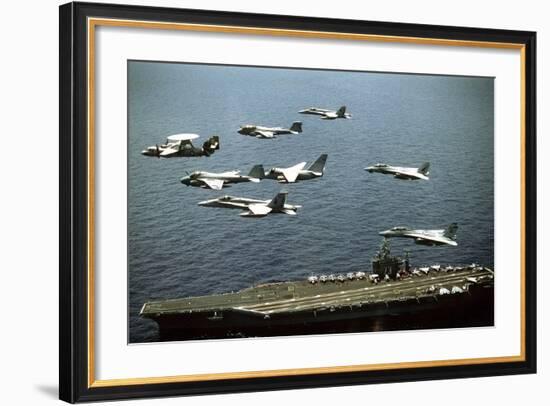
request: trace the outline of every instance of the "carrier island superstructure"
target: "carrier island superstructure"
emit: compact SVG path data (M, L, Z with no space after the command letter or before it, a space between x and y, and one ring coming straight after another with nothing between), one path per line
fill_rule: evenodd
M494 273L492 269L475 264L464 266L443 266L439 264L416 268L410 267L408 254L403 258L391 255L389 243L384 239L381 247L372 260L372 269L367 272L351 272L339 274L313 275L303 280L261 284L235 292L148 302L143 305L140 316L154 320L158 324L160 339L190 339L224 337L269 336L280 335L348 332L427 328L487 326L493 325Z

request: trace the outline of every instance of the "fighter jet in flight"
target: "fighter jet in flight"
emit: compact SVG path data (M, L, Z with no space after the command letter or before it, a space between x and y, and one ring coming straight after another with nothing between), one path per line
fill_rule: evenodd
M259 182L264 176L264 169L262 165L255 165L248 175L240 175L240 171L229 171L220 173L216 173L201 171L195 171L180 179L181 183L190 186L207 188L216 190L220 190L230 184L246 182Z
M246 198L242 197L224 196L214 199L199 202L198 205L202 206L235 209L239 209L244 211L240 215L244 217L263 217L272 213L282 213L290 215L296 215L296 210L302 206L286 204L287 192L280 192L271 200L262 200Z
M203 143L202 148L195 147L191 141L200 137L196 134L177 134L168 136L166 142L160 145L151 146L141 152L144 156L153 156L165 158L176 157L184 157L209 156L219 149L219 136L213 136Z
M289 168L272 168L264 174L266 179L274 179L281 183L292 183L303 180L307 180L322 177L324 173L324 169L327 158L327 154L322 154L308 169L304 169L306 162L302 162Z
M271 139L276 138L277 135L284 134L297 134L302 133L302 122L294 122L290 128L290 129L279 127L267 127L252 125L245 125L240 127L238 133L245 135L254 136L258 138Z
M341 118L350 119L352 114L346 113L346 106L342 106L336 111L314 107L307 108L309 109L300 110L299 113L304 114L320 115L322 119L331 120Z
M375 172L394 175L394 177L398 179L413 180L423 179L424 180L429 180L429 171L430 163L426 162L418 168L398 167L391 166L383 163L379 163L368 167L364 169L370 173Z
M388 230L380 232L379 234L387 238L395 237L410 238L414 239L416 244L432 246L441 245L446 245L457 246L456 238L456 234L458 227L457 223L452 223L444 231L443 229L437 230L427 230L411 229L407 227L394 227Z

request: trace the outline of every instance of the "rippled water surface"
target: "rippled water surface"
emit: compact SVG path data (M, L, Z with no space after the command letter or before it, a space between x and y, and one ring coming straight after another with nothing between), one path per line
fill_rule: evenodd
M157 341L156 323L139 318L139 310L145 301L234 291L264 281L299 279L314 274L369 270L371 259L382 241L377 232L399 225L421 228L443 228L451 222L458 222L457 247L422 247L409 240L392 240L392 252L399 254L409 248L412 265L480 263L493 266L493 79L460 77L158 63L129 62L128 76L129 186L128 194L129 266L129 342ZM247 174L253 165L287 167L302 161L312 162L322 153L329 154L324 178L284 186L270 180L235 185L221 192L183 186L178 180L193 170L222 171L238 169ZM258 219L240 218L239 211L200 207L197 202L227 194L268 200L283 189L288 191L288 203L303 205L297 216L273 215ZM140 150L165 140L167 135L184 132L201 134L198 146L210 135L219 135L221 147L212 157L163 159L141 156ZM415 167L426 161L431 162L430 181L409 182L363 171L364 167L378 162ZM273 141L238 135L237 131L241 124L289 127L293 121L303 121L303 134L281 136ZM311 106L335 108L345 104L353 116L351 120L325 120L296 112Z

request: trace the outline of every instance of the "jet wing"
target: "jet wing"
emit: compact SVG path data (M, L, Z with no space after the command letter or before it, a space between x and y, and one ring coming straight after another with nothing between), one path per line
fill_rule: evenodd
M334 119L338 117L338 115L334 112L325 112L327 113L323 113L323 118L326 119Z
M274 132L262 130L258 130L254 133L256 133L256 137L261 138L274 138L275 134Z
M262 204L249 204L247 208L248 210L242 213L241 212L241 216L264 216L268 214L272 211L272 209L266 205Z
M395 178L402 179L408 179L415 178L415 176L407 173L401 172L395 172L394 174Z
M289 209L282 209L284 210L280 210L284 213L288 215L295 215L297 214L296 211Z
M300 110L299 113L311 114L322 115L327 112L330 112L330 110L313 107L310 108L302 110Z
M425 175L417 171L405 171L402 170L394 172L394 176L397 178L402 179L419 179L428 180L429 178Z
M306 163L307 162L302 162L298 164L289 168L283 169L281 171L282 176L285 178L286 182L290 183L294 183L296 180L298 176L300 171L305 167Z
M167 148L161 152L159 156L164 157L168 157L178 152L178 150L174 148Z
M215 190L221 190L223 187L224 181L219 179L199 179L209 188Z
M429 235L417 233L407 233L406 235L413 238L416 238L437 243L450 245L452 246L456 246L458 245L456 241L452 240L449 238L443 236Z

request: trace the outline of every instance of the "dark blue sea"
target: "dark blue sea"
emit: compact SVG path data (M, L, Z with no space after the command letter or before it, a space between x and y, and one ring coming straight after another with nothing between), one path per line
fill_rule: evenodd
M409 249L412 266L479 263L492 267L494 254L493 132L494 90L492 78L464 77L162 63L131 61L128 66L128 135L129 343L158 341L156 323L139 318L140 307L147 301L234 291L265 281L301 279L310 275L370 270L370 261L382 242L378 232L399 225L428 229L445 227L452 222L458 222L457 246L425 247L406 239L391 239L392 253L400 254ZM200 170L215 171L240 170L246 175L253 165L287 167L303 161L311 162L323 153L329 154L324 178L286 185L269 180L240 184L218 191L187 187L178 181L188 171ZM288 190L288 203L303 205L297 216L275 215L253 219L239 217L239 211L200 207L197 202L226 194L270 200L280 190ZM212 157L160 159L139 154L145 147L163 142L168 134L200 133L199 146L211 135L219 135L221 147ZM428 160L431 164L429 181L406 181L364 171L364 167L380 162L403 166L418 166ZM273 140L251 138L236 133L241 124L289 127L293 121L303 121L303 134L283 135ZM298 114L299 110L312 106L336 109L345 104L354 118L347 120L322 120L318 117Z

